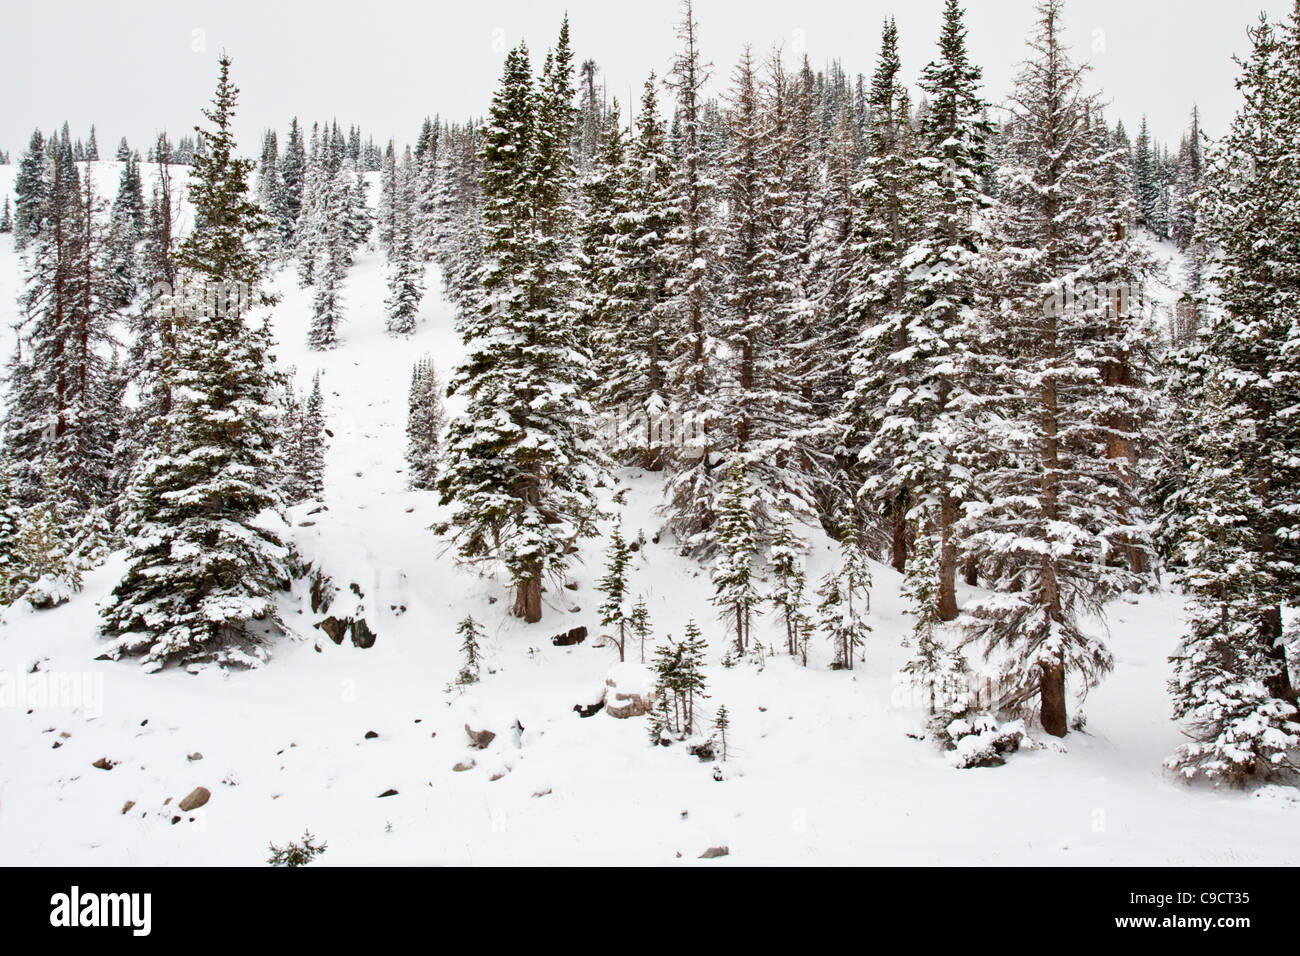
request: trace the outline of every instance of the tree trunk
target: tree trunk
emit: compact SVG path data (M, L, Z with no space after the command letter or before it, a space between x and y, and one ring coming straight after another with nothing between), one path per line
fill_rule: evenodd
M516 597L513 612L515 616L524 618L527 623L535 623L541 620L542 615L541 596L541 574L535 574L531 577L517 584Z
M1266 651L1278 664L1277 672L1265 682L1270 695L1287 701L1293 704L1297 703L1297 693L1291 681L1285 647L1282 640L1283 628L1281 606L1275 606L1266 612L1263 623Z
M907 533L906 510L901 493L893 499L891 507L892 531L892 551L891 562L893 567L901 574L905 571L907 555Z
M1056 737L1065 737L1068 731L1068 723L1065 694L1065 670L1063 664L1059 661L1049 666L1043 666L1040 681L1040 714L1041 724L1045 732Z
M966 584L972 587L978 586L978 565L975 554L967 554L964 569L964 577Z
M953 539L953 526L956 520L956 503L949 494L945 493L941 503L940 514L941 540L939 570L940 574L938 605L939 618L946 622L954 620L958 614L955 592L955 583L957 560L956 548Z

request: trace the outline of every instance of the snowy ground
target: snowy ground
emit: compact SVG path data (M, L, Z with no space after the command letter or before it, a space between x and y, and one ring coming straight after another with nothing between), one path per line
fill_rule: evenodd
M617 652L597 645L594 584L603 568L599 541L584 550L577 591L550 591L543 622L529 626L507 617L508 595L500 583L459 568L428 526L441 516L434 494L406 491L402 463L407 388L412 360L428 351L445 377L460 348L432 271L420 331L400 342L383 333L384 257L363 253L346 288L348 322L339 349L322 355L304 349L310 295L282 274L283 303L276 310L280 360L305 384L321 368L332 437L326 476L326 512L290 514L297 549L334 578L345 614L357 602L379 638L372 649L337 646L316 630L303 583L283 603L300 639L278 643L271 665L256 671L146 674L133 662L100 662L96 606L122 573L117 559L88 576L84 591L61 609L40 613L12 607L0 628L0 687L24 691L0 700L0 864L255 864L306 828L330 846L319 863L663 863L695 861L709 846L728 846L731 855L706 865L774 863L956 864L1286 864L1300 861L1296 792L1278 786L1247 794L1186 786L1161 771L1160 762L1179 742L1164 686L1181 619L1181 601L1165 592L1114 605L1109 619L1116 669L1087 702L1087 731L1016 755L1002 768L956 771L929 743L908 738L923 716L897 695L891 677L907 656L898 575L877 565L866 663L852 673L828 670L828 647L816 646L807 670L781 655L722 668L724 629L715 617L705 570L652 542L634 558L634 591L645 593L657 634L676 633L694 616L712 642L709 708L725 703L733 718L723 779L680 747L652 748L642 719L580 718L573 706L597 700ZM490 632L483 681L463 696L444 690L460 666L454 624L470 611ZM654 535L659 480L625 470L624 530ZM0 320L13 320L18 264L6 236L0 243ZM79 707L44 705L24 694L63 679L88 690ZM824 572L834 556L825 537L811 533L810 579ZM586 624L594 636L576 647L552 647L552 634ZM199 785L213 792L207 807L182 815L174 804ZM465 723L498 733L486 751L471 749ZM103 163L99 172L108 198L116 187L116 164ZM765 643L780 644L774 620L756 625Z

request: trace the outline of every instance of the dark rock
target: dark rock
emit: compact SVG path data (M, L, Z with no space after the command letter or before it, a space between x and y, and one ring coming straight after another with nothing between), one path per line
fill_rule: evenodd
M329 616L314 625L325 632L335 644L341 644L349 628L350 620Z
M489 730L475 731L466 723L465 728L466 732L474 746L480 749L485 749L495 738L496 734Z
M456 763L452 768L454 772L464 772L474 768L476 766L476 762L471 758L467 759L467 760Z
M364 734L365 739L374 739L379 736L377 732L372 730L368 731Z
M314 613L324 613L328 611L336 592L331 579L319 570L315 570L312 575L310 590L310 604Z
M699 859L712 859L727 856L729 855L729 848L725 846L719 847L709 847L704 853L700 855Z
M591 717L603 709L605 705L605 701L603 699L591 705L574 705L573 710L578 713L580 717L585 718Z
M92 763L92 767L103 770L111 770L117 763L106 757L102 757Z
M558 646L569 646L581 643L588 637L588 630L586 626L580 626L571 629L564 634L553 636L552 641L553 645Z
M132 809L135 805L135 801L131 800L127 800L124 805L121 812L124 815Z
M390 788L378 795L378 798L384 798L396 795L398 794L398 791Z
M373 647L377 636L370 628L364 619L360 618L353 621L351 628L351 640L354 646L363 649Z
M186 759L191 762L198 761L204 759L201 752L196 751L196 752L189 754Z

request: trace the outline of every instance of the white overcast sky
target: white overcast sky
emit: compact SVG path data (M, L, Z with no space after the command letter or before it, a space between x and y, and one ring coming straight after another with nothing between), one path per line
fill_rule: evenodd
M609 92L623 103L638 92L649 70L664 74L676 47L674 28L680 13L679 0L428 0L402 3L389 0L258 0L131 2L69 0L59 3L0 0L3 51L0 55L0 147L19 154L36 125L47 131L67 119L75 136L85 136L92 121L106 158L123 134L142 150L161 127L176 137L191 130L212 90L218 51L228 50L241 96L237 130L243 150L255 153L262 128L284 129L295 113L306 123L335 117L345 126L357 122L378 141L411 142L426 113L458 119L485 113L506 48L525 38L537 64L568 10L576 59L594 58L604 72ZM1194 102L1200 106L1206 130L1215 135L1225 128L1237 106L1232 55L1248 52L1247 27L1263 8L1276 23L1290 11L1290 0L1076 0L1067 4L1068 36L1076 56L1093 64L1090 80L1132 132L1145 111L1157 138L1175 147ZM702 50L715 67L715 83L726 78L746 42L760 54L780 44L788 56L805 47L815 68L837 57L851 74L873 70L882 19L892 13L898 23L904 72L911 83L934 54L942 0L696 0ZM1033 19L1034 0L971 0L967 6L970 53L984 71L985 97L999 103L1009 89Z

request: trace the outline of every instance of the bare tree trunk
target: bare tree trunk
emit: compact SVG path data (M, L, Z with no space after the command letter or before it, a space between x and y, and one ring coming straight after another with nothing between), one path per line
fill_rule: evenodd
M1043 668L1040 680L1040 714L1041 724L1045 732L1057 737L1065 737L1068 731L1065 690L1065 671L1063 663L1059 661Z
M516 593L516 598L513 611L514 615L522 618L528 623L535 623L541 620L542 615L541 594L541 577L539 572L531 577L518 583Z
M942 499L940 511L940 531L941 541L939 566L940 576L938 602L939 618L945 622L954 620L958 613L955 591L957 557L955 545L953 541L953 526L956 520L956 504L951 495L945 492Z
M906 510L902 494L901 493L894 498L891 507L892 533L892 548L891 565L900 573L904 572L907 558L907 533Z
M978 586L978 563L975 554L972 553L967 555L964 566L964 577L966 584L972 587Z

